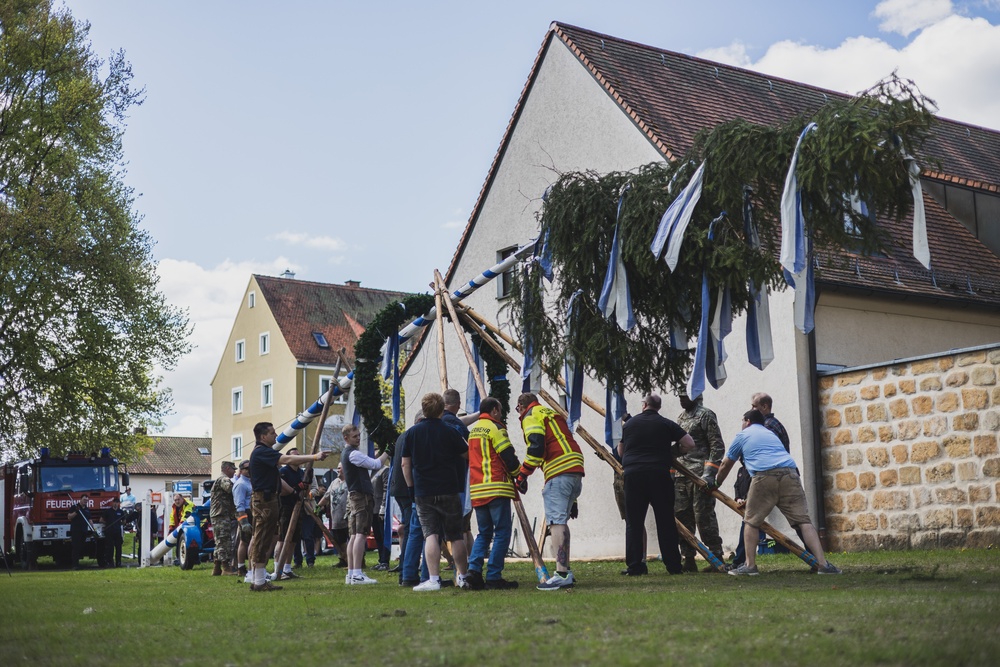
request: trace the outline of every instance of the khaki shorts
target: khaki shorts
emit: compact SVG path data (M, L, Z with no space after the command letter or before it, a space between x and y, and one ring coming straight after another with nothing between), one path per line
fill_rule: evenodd
M746 524L757 528L764 523L772 509L777 507L792 527L811 523L805 494L796 468L785 467L759 472L753 475L747 500L744 520Z
M374 495L358 492L349 492L348 501L348 527L350 535L358 534L367 535L371 529L374 512Z
M419 522L424 535L439 535L449 542L458 541L464 539L463 522L464 518L462 504L458 494L449 494L451 495L417 497L415 501Z

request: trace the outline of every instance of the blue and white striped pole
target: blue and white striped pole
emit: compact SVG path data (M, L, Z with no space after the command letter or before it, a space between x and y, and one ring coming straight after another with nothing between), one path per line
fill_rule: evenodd
M336 380L331 387L332 391L323 396L299 415L277 438L276 448L289 443L310 423L320 415L328 396L338 396L347 392L353 381L354 375L352 371L345 378ZM534 249L535 241L532 241L520 247L512 254L453 292L451 298L454 303L460 301L511 268L524 256ZM433 306L426 314L417 318L399 332L399 342L406 341L436 319L436 310Z

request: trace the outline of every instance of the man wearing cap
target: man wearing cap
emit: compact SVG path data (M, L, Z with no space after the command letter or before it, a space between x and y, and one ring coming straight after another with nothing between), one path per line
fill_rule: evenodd
M234 463L230 461L224 461L221 465L221 474L215 481L212 486L210 498L210 516L215 538L214 563L213 576L237 574L232 568L233 546L236 522L236 509L234 499L232 478L236 470Z
M677 459L679 463L708 483L714 482L725 450L725 446L715 413L703 405L701 396L694 400L685 395L680 395L680 402L684 411L678 417L677 424L691 436L695 444L694 448ZM715 508L715 498L707 494L701 493L692 480L677 472L674 479L676 496L675 505L675 516L693 535L696 530L701 540L719 560L723 560L722 540L719 531ZM689 572L698 572L695 560L695 548L683 540L679 547L684 558L683 569ZM704 571L715 572L714 568L709 564Z

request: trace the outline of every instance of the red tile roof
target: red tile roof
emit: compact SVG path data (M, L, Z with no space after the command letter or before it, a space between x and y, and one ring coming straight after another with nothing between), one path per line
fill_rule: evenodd
M211 455L202 455L198 450L204 448L211 452L212 442L210 438L161 436L151 436L154 444L153 449L137 462L129 466L129 472L135 474L182 476L200 475L209 476L211 472Z
M546 51L564 43L667 160L682 156L690 147L698 131L739 117L755 123L774 125L801 114L811 114L831 98L846 98L844 94L624 40L568 25L553 23L539 52L447 274L449 283L471 234ZM953 218L928 199L928 227L934 277L912 259L910 223L885 223L900 247L887 258L858 258L859 266L870 266L869 271L840 272L821 267L817 280L866 288L867 276L881 274L880 286L888 290L970 302L1000 303L995 284L1000 260ZM923 177L997 193L1000 189L1000 132L945 119L938 119L922 159L928 165ZM883 278L898 274L912 276L900 284ZM971 295L966 288L969 280L973 286Z
M355 285L341 285L255 275L261 293L279 326L283 337L298 362L334 365L337 359L336 351L346 346L348 360L353 363L355 343L367 324L389 303L407 298L408 293L365 288ZM313 337L314 332L323 333L330 348L321 348Z

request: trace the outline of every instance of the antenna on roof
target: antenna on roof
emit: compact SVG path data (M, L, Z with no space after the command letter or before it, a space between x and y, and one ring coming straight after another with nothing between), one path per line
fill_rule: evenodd
M938 286L936 280L936 276L934 271L932 267L930 274L931 272L931 276L932 284L934 288L938 288Z
M715 78L718 79L720 75L718 67L716 66L714 69Z
M854 266L856 276L861 279L861 274L860 270L859 261L856 257L855 259Z
M900 285L902 284L899 278L899 276L898 267L894 267L894 275L895 283Z
M605 48L605 43L604 39L601 39L601 50L604 50Z
M967 274L967 293L968 293L974 296L975 292L972 287L971 282L970 276Z
M821 93L823 97L825 103L829 101L829 99L826 93L824 92L825 93Z
M661 54L661 65L666 65L665 58L665 54Z
M768 88L769 86L769 91L772 91L773 93L773 86L771 81L769 80L767 80Z

